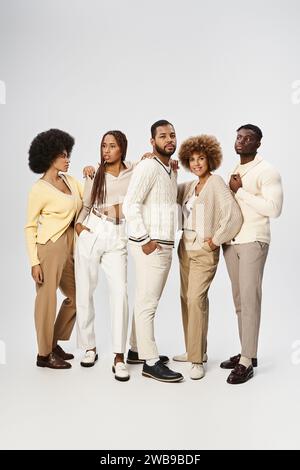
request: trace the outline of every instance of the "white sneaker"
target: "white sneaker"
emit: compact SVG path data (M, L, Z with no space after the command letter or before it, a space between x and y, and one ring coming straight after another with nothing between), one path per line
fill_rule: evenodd
M188 359L186 351L184 354L178 355L173 357L174 362L175 361L182 362L188 362ZM208 359L207 353L204 353L203 358L203 362L206 363Z
M197 380L202 378L206 375L205 374L204 368L202 364L194 363L193 362L191 367L190 374L190 378L194 380Z
M186 362L188 361L187 352L184 353L173 357L173 360L179 362Z
M124 362L117 362L115 366L114 364L112 367L112 370L115 375L115 379L121 381L128 381L130 377L128 370Z
M91 350L87 350L81 362L80 363L82 367L92 367L98 359L98 355L95 351Z

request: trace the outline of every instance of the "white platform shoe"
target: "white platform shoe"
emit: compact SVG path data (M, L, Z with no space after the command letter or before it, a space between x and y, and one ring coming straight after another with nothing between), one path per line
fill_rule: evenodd
M95 351L91 350L87 350L83 358L80 363L82 367L91 367L95 365L95 363L98 359L98 355Z
M115 379L119 381L128 381L130 377L128 370L124 362L117 362L116 364L112 366L112 370L115 375Z

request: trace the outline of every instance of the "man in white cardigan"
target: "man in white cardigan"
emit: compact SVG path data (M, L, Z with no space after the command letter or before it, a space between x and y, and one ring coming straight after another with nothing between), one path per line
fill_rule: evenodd
M240 162L236 167L230 179L229 185L232 190L241 209L244 221L240 231L230 243L223 245L224 255L232 286L233 297L238 320L239 334L241 345L241 353L221 363L220 367L227 369L233 369L227 379L228 383L233 384L244 383L253 377L253 367L257 367L257 354L261 307L263 271L268 252L270 240L270 217L278 217L282 211L283 195L280 175L273 167L258 155L257 151L261 144L262 132L256 125L247 124L240 127L237 131L235 146L236 153L240 156Z
M176 135L173 125L163 119L153 124L151 128L151 143L153 147L154 158L141 161L134 170L123 205L123 211L128 224L129 242L135 265L136 275L136 291L135 295L133 328L130 341L131 347L128 354L127 362L132 363L143 362L143 375L164 382L178 382L184 379L182 375L169 369L165 364L169 359L164 356L159 356L154 335L154 319L157 307L167 279L171 264L177 218L177 186L176 175L169 165L169 161L176 149Z

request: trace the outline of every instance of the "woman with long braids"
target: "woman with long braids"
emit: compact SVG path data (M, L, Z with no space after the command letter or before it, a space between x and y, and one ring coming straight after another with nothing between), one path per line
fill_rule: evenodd
M77 220L75 229L78 235L75 258L77 316L78 345L86 351L81 363L83 367L92 367L98 359L94 329L95 310L94 309L93 294L97 284L99 263L106 276L109 288L110 305L112 318L113 351L115 355L113 369L116 380L127 381L130 377L124 361L124 354L126 345L128 322L127 280L127 238L125 230L125 221L122 211L122 205L135 164L125 161L127 146L127 138L121 131L113 130L104 134L100 147L101 162L94 178L86 177L83 199L83 207Z

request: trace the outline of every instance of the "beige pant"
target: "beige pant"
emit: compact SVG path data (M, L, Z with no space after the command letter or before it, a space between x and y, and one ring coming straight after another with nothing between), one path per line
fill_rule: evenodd
M232 245L223 245L224 255L232 287L233 298L238 319L239 334L241 345L241 354L249 358L256 358L257 356L259 330L261 313L262 283L264 267L268 252L269 244L257 241L256 242Z
M37 294L35 304L35 322L37 337L39 355L46 356L52 351L58 340L69 340L74 325L76 312L75 297L75 282L73 252L73 243L74 231L73 227L69 227L59 239L54 243L50 240L45 244L37 244L38 255L43 273L44 277L44 281L42 285L37 284L36 287ZM56 318L57 296L57 291L58 287L66 297L61 306L58 314Z
M171 265L173 248L165 245L160 245L162 249L159 251L156 250L149 255L144 254L141 247L130 245L131 253L135 262L136 280L134 312L130 342L131 347L139 352L139 359L151 359L159 356L154 336L154 319L157 307L165 285Z
M178 249L178 253L180 264L181 296L181 301L182 317L186 348L188 356L188 361L196 363L202 363L203 355L207 347L207 340L209 309L208 290L215 275L219 259L219 249L212 251L206 242L200 250L187 250L185 242L181 239Z

